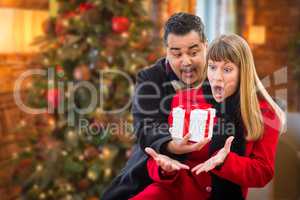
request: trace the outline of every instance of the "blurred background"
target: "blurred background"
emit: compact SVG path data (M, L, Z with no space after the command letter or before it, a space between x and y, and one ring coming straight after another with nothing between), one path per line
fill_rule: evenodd
M251 189L248 199L277 200L300 200L300 194L300 64L300 0L185 0L61 0L0 0L0 165L0 199L81 199L98 200L107 185L123 166L130 155L134 139L131 126L130 103L136 73L141 69L150 65L165 54L161 38L163 25L171 14L182 11L197 14L203 19L209 41L224 33L236 33L244 37L252 48L258 73L268 91L281 105L287 112L288 132L281 136L277 152L275 178L263 189ZM120 109L125 108L120 112L112 113L107 111ZM85 113L77 113L78 109L86 109ZM94 103L93 108L89 108L90 101ZM97 94L96 101L93 94Z

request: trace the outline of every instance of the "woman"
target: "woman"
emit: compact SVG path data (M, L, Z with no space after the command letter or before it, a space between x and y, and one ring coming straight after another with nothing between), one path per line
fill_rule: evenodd
M270 181L274 174L274 164L276 148L278 141L279 133L283 131L285 120L284 113L272 99L263 86L257 75L251 51L245 40L236 35L224 35L213 41L209 48L207 55L207 80L201 88L188 90L180 92L173 99L172 107L183 106L187 109L194 105L209 105L216 109L217 120L214 127L213 136L210 143L200 150L190 153L183 164L164 155L158 154L152 149L146 147L146 151L150 156L148 163L148 172L154 182L131 200L164 199L246 199L248 187L262 187Z

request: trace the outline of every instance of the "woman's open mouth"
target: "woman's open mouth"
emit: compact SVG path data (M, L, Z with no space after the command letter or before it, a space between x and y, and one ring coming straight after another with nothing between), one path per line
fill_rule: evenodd
M224 91L225 93L224 87L217 85L215 86L212 87L212 88L214 96L218 99L222 99L224 96Z

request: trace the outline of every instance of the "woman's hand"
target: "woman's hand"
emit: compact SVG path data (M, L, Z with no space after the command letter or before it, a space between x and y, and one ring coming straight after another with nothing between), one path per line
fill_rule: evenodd
M196 166L192 169L192 172L196 172L196 175L200 174L202 172L207 172L213 169L217 166L222 164L227 156L229 154L232 142L234 138L232 135L231 137L227 138L227 139L223 148L218 151L218 153L203 163L200 164Z
M146 153L152 157L161 168L164 171L168 173L176 171L182 169L189 169L189 166L186 165L181 163L176 160L169 158L169 157L162 154L160 154L156 152L152 148L146 147L148 148L145 148Z
M198 151L202 148L209 142L211 138L206 138L202 140L197 143L190 143L189 140L191 136L192 135L188 134L184 136L183 140L177 141L175 140L171 140L167 145L167 149L170 153L177 154L182 154L189 153L194 151Z

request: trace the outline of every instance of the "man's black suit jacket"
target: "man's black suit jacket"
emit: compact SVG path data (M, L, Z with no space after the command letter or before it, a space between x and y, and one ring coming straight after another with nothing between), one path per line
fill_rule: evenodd
M126 200L136 195L152 182L152 181L148 175L146 163L148 157L144 151L145 147L151 147L157 151L164 154L177 159L178 160L182 160L184 156L176 156L171 154L166 151L166 143L172 139L169 132L168 117L170 111L172 98L175 94L175 90L170 82L176 77L172 70L167 66L166 61L164 58L157 61L154 65L139 72L137 76L135 91L133 98L132 108L132 112L134 120L134 131L137 138L137 143L133 148L133 152L125 166L104 193L102 200Z

